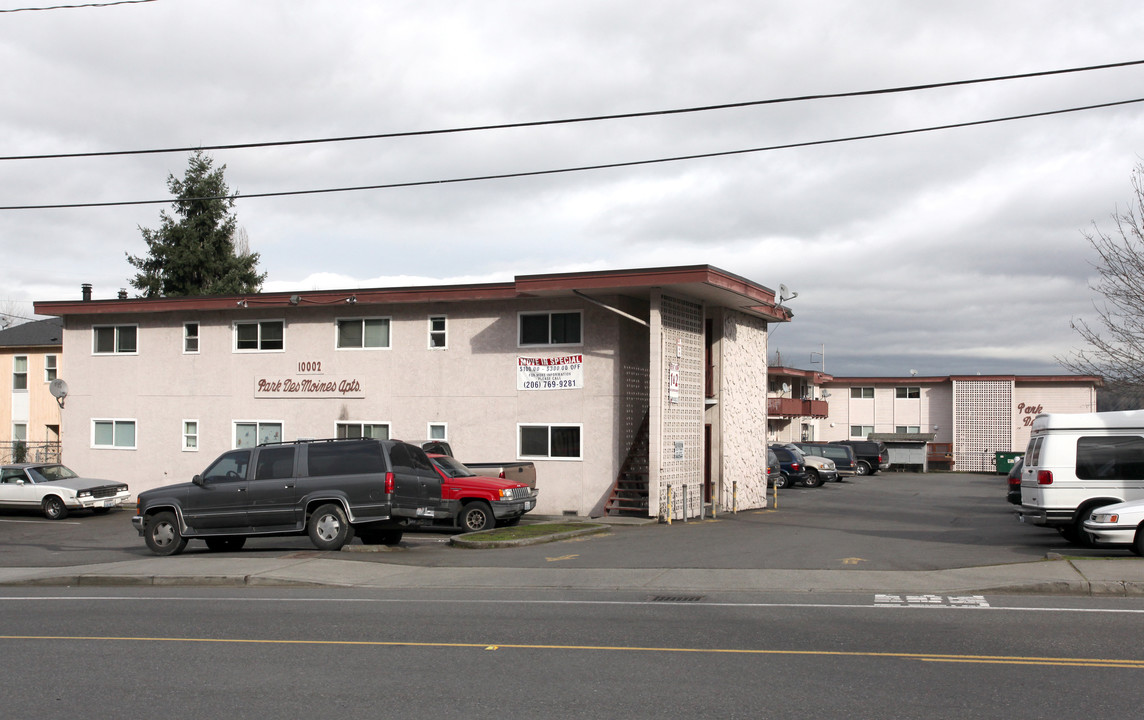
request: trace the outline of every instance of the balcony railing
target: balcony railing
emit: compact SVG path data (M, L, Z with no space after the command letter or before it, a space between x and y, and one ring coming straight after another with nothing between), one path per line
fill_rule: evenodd
M825 418L828 414L828 402L824 400L805 400L794 398L768 398L767 412L769 416L778 417L812 417Z

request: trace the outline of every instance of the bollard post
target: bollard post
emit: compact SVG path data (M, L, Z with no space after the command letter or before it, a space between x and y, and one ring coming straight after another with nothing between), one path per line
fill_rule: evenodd
M738 510L737 487L737 481L733 481L732 486L733 486L732 497L732 513L737 514Z
M671 484L668 484L667 489L667 524L672 525L672 517L674 512L673 505L673 489Z
M682 519L684 523L688 523L688 518L687 514L688 510L688 485L684 484L682 491L683 496L682 501Z

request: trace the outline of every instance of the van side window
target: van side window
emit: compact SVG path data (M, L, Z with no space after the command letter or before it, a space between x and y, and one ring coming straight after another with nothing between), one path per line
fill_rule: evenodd
M255 476L255 480L270 479L288 479L293 476L295 447L279 447L275 448L265 448L260 451L257 459Z
M380 445L375 442L360 442L362 443L311 444L308 449L308 472L311 477L320 476L354 475L376 473L384 473L386 469L381 455Z
M1025 466L1036 466L1040 464L1039 456L1041 447L1043 441L1043 437L1035 437L1037 438L1032 438L1028 446L1025 461Z
M1144 479L1144 437L1134 436L1081 436L1077 442L1076 465L1076 476L1080 479Z

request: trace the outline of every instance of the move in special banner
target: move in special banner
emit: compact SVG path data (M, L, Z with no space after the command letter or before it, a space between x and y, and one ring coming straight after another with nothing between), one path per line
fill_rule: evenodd
M547 358L525 357L518 357L518 390L558 390L583 388L583 354Z

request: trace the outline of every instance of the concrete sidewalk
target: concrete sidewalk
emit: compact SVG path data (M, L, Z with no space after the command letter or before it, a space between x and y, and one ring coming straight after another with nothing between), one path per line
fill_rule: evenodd
M59 568L0 568L0 585L11 586L274 586L402 589L561 589L677 593L754 592L877 593L1017 593L1099 595L1144 595L1144 560L1133 558L1099 559L1049 559L1035 562L933 571L636 569L492 568L426 567L351 561L322 557L251 558L178 556Z

